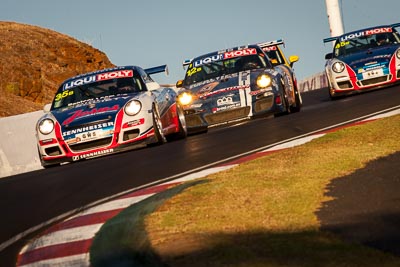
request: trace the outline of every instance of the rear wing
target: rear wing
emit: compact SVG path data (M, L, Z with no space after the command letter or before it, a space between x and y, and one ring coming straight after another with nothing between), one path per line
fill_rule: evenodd
M391 27L395 28L396 27L400 27L400 23L394 23L396 24L392 24Z
M191 64L193 59L187 59L182 62L183 67L187 66L187 65Z
M169 74L168 70L168 66L166 65L160 65L162 66L158 66L150 68L145 69L144 71L149 75L157 73L165 72L167 76Z
M330 42L335 41L338 39L338 35L337 37L331 37L323 39L323 42L326 43Z
M283 45L285 48L285 44L283 40L281 39L276 40L262 43L258 43L257 45L262 48L264 48L272 46Z

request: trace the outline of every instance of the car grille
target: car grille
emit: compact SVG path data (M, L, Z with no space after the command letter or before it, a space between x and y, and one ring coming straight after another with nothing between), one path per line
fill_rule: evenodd
M255 104L255 112L258 112L271 109L273 105L273 98L271 97L267 97L269 98L264 98L256 101Z
M380 77L369 79L361 81L359 81L359 86L361 83L361 86L367 86L382 83L387 81L391 79L391 75L385 75Z
M339 88L342 89L348 89L353 88L353 87L350 81L345 81L341 82L337 82Z
M201 119L199 114L191 114L189 115L185 115L186 125L188 127L193 127L198 126L204 124Z
M112 137L106 137L108 138L104 138L86 142L84 143L74 144L69 146L71 150L75 152L84 151L88 150L102 147L107 146L112 143Z
M209 125L225 122L226 122L237 119L243 118L248 116L250 109L250 107L246 106L248 107L244 107L232 109L205 115L205 119Z

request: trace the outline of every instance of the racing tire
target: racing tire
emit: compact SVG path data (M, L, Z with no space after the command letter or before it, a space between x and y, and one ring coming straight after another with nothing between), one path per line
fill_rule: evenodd
M178 132L170 135L169 134L168 141L172 140L183 139L187 137L188 133L184 112L181 106L179 105L177 105L177 114L176 114L178 118Z
M294 89L295 97L295 105L290 107L290 111L293 113L298 112L301 110L302 104L302 98L300 93L297 88Z
M291 112L291 108L289 104L287 95L283 85L283 83L281 80L281 87L283 88L282 90L283 92L281 96L282 98L282 102L285 108L285 110L281 112L277 113L274 114L274 117L278 117L292 113Z
M328 88L329 96L331 100L338 100L338 99L342 97L340 96L339 96L336 94L335 94L333 89L332 88Z
M153 117L153 127L156 140L156 142L155 143L160 145L166 143L167 141L167 140L163 132L163 128L161 118L160 120L160 116L156 108L154 106L153 109L153 113L152 111Z

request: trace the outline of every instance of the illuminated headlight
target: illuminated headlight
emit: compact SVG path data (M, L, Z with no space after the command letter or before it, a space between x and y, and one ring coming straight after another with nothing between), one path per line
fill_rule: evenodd
M50 134L54 129L54 122L50 119L44 119L41 121L40 122L38 127L40 132L45 135Z
M345 69L345 64L342 62L335 62L332 66L332 70L337 73L340 73L344 71Z
M257 86L261 88L265 88L271 86L272 82L272 78L268 75L267 74L263 74L259 76L256 81Z
M131 100L125 105L124 110L127 115L133 116L140 112L142 106L140 101L135 100Z
M178 96L178 100L181 105L187 105L191 103L193 99L193 97L190 93L186 92L183 93Z
M400 58L400 50L399 48L396 52L396 56L399 60Z

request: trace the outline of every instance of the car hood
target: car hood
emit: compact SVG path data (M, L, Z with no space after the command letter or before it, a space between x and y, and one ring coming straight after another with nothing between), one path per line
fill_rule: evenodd
M221 76L214 79L210 79L205 81L193 84L187 89L183 90L188 90L199 98L206 98L222 94L241 89L250 88L251 84L256 78L259 74L264 72L264 70L253 70L249 71L245 71L237 73L226 75Z
M391 58L395 52L400 46L384 46L386 47L371 49L339 58L341 60L347 64L353 69L356 70L362 68L366 68L378 66L388 66Z
M133 96L121 96L119 97L110 97L102 99L97 99L83 102L79 104L65 108L56 109L51 111L52 114L61 125L62 130L65 130L84 125L94 123L102 123L110 121L114 121L117 114L132 97Z

